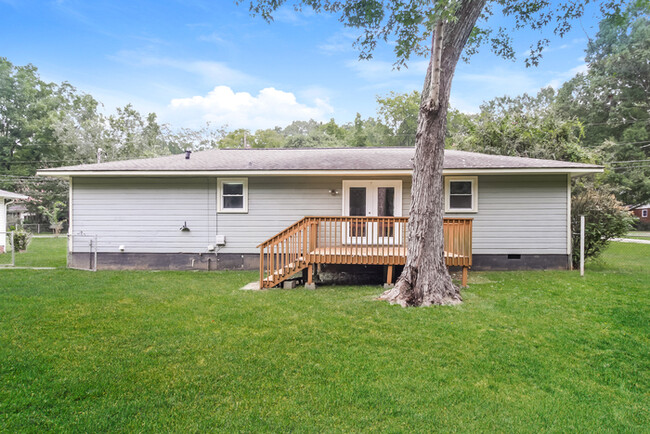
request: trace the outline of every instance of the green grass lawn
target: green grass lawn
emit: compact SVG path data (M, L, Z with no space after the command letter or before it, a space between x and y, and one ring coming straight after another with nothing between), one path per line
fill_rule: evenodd
M650 240L650 232L646 231L633 231L628 233L627 238Z
M67 237L64 235L57 237L51 237L33 238L26 252L16 254L16 266L33 267L66 267L66 259Z
M15 266L20 267L66 267L66 259L67 237L64 235L57 237L53 237L55 236L32 238L26 252L17 252L15 255ZM11 262L11 252L4 254L0 254L0 265L9 265Z
M0 270L0 431L391 431L644 431L650 426L650 274L650 246L614 244L597 262L589 263L584 279L575 272L470 272L472 285L462 293L466 302L456 307L402 309L375 300L379 287L326 287L315 290L240 291L236 289L256 278L255 272L88 272L73 270Z

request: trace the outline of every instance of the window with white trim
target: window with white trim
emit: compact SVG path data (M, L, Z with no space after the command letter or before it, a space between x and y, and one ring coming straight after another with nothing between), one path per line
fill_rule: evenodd
M445 212L454 213L474 213L478 211L478 177L474 176L468 177L445 177Z
M248 213L248 182L247 178L230 179L226 178L218 179L218 212L223 213Z
M648 209L642 209L642 211L641 215L643 218L647 218L648 216Z

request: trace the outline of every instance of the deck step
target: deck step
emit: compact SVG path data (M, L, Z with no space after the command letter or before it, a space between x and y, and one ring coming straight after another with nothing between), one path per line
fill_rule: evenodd
M270 275L263 279L264 284L265 283L273 284L265 287L270 287L277 286L290 277L308 267L301 256L298 261L287 264L284 268L275 270L272 275Z

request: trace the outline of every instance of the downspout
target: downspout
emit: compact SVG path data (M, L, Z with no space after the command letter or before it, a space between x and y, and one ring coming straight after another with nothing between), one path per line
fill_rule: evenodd
M15 200L11 200L7 201L6 199L3 199L4 203L5 215L5 219L4 223L5 223L3 228L1 228L0 232L3 232L7 230L7 223L8 221L6 217L8 209L9 206L15 202Z

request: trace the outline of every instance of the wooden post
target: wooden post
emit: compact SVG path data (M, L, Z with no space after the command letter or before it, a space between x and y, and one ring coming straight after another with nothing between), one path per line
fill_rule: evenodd
M259 289L263 289L264 269L264 247L260 247L260 263L259 268L260 276L259 285Z
M462 287L467 287L468 273L468 268L467 266L463 266L462 271Z
M392 284L393 276L393 265L388 265L387 271L387 275L386 282L387 280L387 285L391 285Z
M314 251L316 246L317 229L318 227L315 223L311 223L310 226L310 234L309 251L310 253Z
M313 264L309 264L308 267L308 275L307 284L309 285L313 285Z

